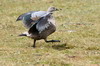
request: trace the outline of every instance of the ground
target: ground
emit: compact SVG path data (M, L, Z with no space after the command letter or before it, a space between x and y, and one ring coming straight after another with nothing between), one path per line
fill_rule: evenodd
M0 0L0 66L99 66L100 64L100 0ZM54 13L55 19L56 19L57 31L48 37L48 40L55 39L62 41L59 43L45 43L43 40L37 41L36 48L32 48L31 46L33 45L33 40L29 38L25 37L19 37L18 35L21 33L28 30L23 26L22 21L16 22L16 20L19 15L29 11L46 10L49 6L54 6L58 8L60 8L63 10Z

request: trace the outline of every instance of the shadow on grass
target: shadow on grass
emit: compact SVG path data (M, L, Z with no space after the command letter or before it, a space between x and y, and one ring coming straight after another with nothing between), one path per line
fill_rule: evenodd
M68 45L64 43L65 44L53 45L52 47L53 49L60 50L71 49L75 47L75 46Z

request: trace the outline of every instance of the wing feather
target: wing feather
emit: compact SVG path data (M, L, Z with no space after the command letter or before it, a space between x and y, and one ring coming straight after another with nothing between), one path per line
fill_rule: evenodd
M17 21L23 20L23 16L24 17L29 14L31 14L35 12L38 12L36 11L31 11L20 15L16 20Z
M31 14L29 14L23 17L23 23L26 28L31 28L33 24L35 24L37 22L31 19Z
M51 24L50 19L52 19L52 18L51 14L46 14L48 15L43 16L38 22L36 26L36 28L39 32L40 33L44 30L48 28L50 25Z

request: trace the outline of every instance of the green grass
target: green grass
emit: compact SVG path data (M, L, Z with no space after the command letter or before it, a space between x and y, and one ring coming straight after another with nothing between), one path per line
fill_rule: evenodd
M0 0L0 66L43 66L99 66L100 64L100 0ZM17 17L21 14L29 11L42 10L48 10L46 9L50 6L54 6L58 8L62 8L62 10L58 12L55 12L54 16L55 16L57 28L57 31L48 37L48 40L53 39L58 39L62 41L59 43L45 43L43 40L37 41L36 48L32 48L33 40L29 38L25 37L19 37L18 35L21 33L28 30L23 26L22 22L16 22Z

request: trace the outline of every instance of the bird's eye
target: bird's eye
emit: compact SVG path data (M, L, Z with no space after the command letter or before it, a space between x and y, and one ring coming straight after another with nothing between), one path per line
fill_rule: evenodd
M54 7L53 9L55 9Z

